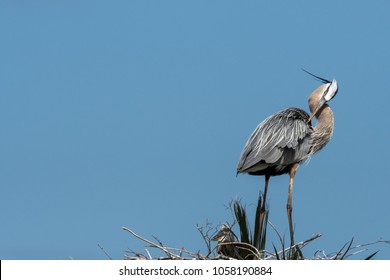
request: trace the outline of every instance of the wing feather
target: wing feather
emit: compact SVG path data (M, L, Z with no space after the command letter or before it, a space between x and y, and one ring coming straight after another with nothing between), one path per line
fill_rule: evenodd
M270 116L258 125L248 140L242 152L239 163L237 168L238 172L249 172L255 169L260 170L270 166L281 165L288 165L292 163L301 161L307 157L311 144L311 137L312 130L311 125L306 123L310 116L304 111L297 108L289 108Z

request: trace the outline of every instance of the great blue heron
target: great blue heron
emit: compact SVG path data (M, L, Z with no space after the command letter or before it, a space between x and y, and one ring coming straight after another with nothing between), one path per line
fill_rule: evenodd
M220 228L216 235L212 237L211 241L218 241L216 251L218 256L223 258L236 259L252 259L256 257L256 250L253 250L253 245L249 244L239 241L238 237L235 234L232 230L232 226L226 225L228 224L223 224Z
M294 240L292 217L292 198L293 180L300 163L324 147L328 142L333 134L334 124L334 119L332 109L326 104L337 94L338 88L336 80L330 81L314 75L304 70L306 72L324 83L311 93L308 100L311 115L307 114L304 110L297 108L288 108L268 117L256 127L246 144L242 152L237 168L237 173L247 173L251 175L265 175L265 184L263 196L265 202L268 185L270 177L289 173L290 178L289 181L287 205L287 211L289 226L291 246L295 245ZM317 123L314 128L310 122L315 115L317 119ZM262 212L260 225L262 225L265 208Z
M225 224L223 224L220 229L218 233L210 240L214 241L218 241L217 250L217 254L226 257L238 258L239 256L238 250L234 244L234 242L237 242L237 238L231 228L232 227Z

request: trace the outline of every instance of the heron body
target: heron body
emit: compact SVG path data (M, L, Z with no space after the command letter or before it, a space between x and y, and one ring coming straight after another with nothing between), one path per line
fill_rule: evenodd
M306 123L310 116L303 110L296 108L288 108L269 117L258 125L247 142L240 159L237 169L237 173L248 173L251 175L268 175L272 176L281 175L289 172L289 165L302 160L308 157L311 144L311 136L313 129L310 124Z
M288 108L268 117L258 125L248 140L242 152L237 168L237 174L242 173L247 173L251 175L261 175L265 176L264 200L266 199L266 195L268 184L270 177L289 173L290 177L287 206L290 229L291 245L294 245L292 221L292 194L293 180L300 163L323 148L329 141L333 134L334 122L333 113L331 109L326 103L329 101L337 94L338 86L335 80L331 82L313 75L313 76L325 83L312 92L308 99L311 116L303 110L298 108ZM316 126L312 126L311 120L315 116L317 120Z

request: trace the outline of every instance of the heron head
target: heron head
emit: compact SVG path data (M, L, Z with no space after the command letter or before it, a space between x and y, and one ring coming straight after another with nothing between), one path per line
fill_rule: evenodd
M312 118L316 115L325 104L335 97L338 91L338 86L337 82L334 78L333 81L325 84L319 87L315 92L319 90L319 100L307 122L308 123L310 122Z
M219 232L214 236L213 236L211 240L213 241L226 242L230 242L234 240L234 235L231 230L231 226L230 228L227 224L223 224L221 227Z
M301 69L323 83L323 85L322 85L315 90L311 95L309 99L309 104L312 111L312 113L307 122L308 123L310 122L312 118L316 115L325 104L335 97L338 91L338 84L336 80L334 79L331 81L325 79L312 74L303 69Z

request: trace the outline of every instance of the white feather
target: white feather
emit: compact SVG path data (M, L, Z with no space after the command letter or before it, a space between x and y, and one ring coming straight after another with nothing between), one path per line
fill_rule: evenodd
M338 85L336 80L334 78L333 80L329 87L327 92L324 97L326 101L330 101L336 94L338 90Z

